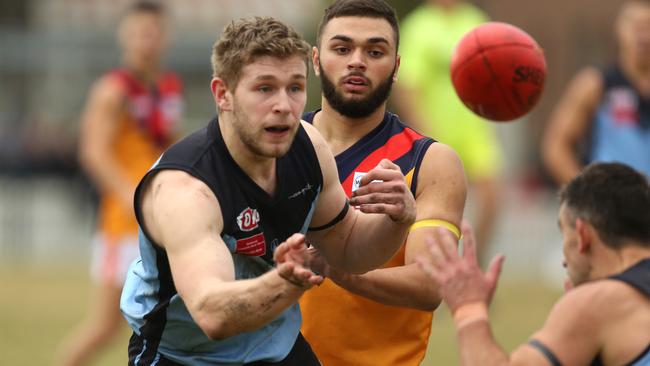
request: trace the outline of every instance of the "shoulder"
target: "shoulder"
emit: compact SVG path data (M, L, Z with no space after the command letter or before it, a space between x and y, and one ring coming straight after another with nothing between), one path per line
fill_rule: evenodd
M416 201L418 206L418 211L424 213L429 212L432 217L446 220L459 226L467 194L467 184L466 177L462 163L457 153L450 147L441 143L433 143L428 148L417 172L417 180L415 190Z
M461 14L465 17L473 20L477 24L488 21L489 19L485 12L476 6L470 3L466 3L462 5L462 10Z
M464 182L464 170L462 162L457 152L447 145L437 142L430 145L425 153L419 172L419 177L420 179L426 176L430 177L442 175L449 175L457 178L454 179Z
M202 202L201 206L195 206L205 208L206 203L210 207L215 208L219 207L217 197L205 182L185 171L173 169L165 169L153 173L143 182L144 186L143 197L149 196L155 207L172 207L189 208L193 205Z
M123 98L127 95L127 91L124 82L117 72L110 72L100 77L92 84L90 94L96 98L118 100Z
M624 300L634 293L634 289L620 281L608 279L602 279L589 282L578 286L572 289L560 298L553 308L549 317L549 321L553 316L557 321L553 322L558 326L562 325L595 331L602 322L614 318L611 316L619 312L619 307L625 303Z
M583 90L587 91L596 92L602 90L604 83L604 78L603 71L596 67L592 66L587 66L578 71L578 72L574 77L572 81L572 85Z
M307 121L301 120L300 122L302 127L306 133L318 156L321 156L321 154L331 153L328 144L317 129L317 128Z

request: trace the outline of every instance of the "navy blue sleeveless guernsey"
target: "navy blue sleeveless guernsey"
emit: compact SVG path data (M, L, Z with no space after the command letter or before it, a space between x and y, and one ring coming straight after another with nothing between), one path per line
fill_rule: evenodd
M607 277L610 279L621 281L634 288L650 299L650 257L639 262L621 273ZM533 339L528 343L539 350L547 359L552 366L562 366L562 364L550 349L537 340ZM650 343L635 359L625 364L625 366L650 366ZM602 366L603 363L599 353L590 364L592 366Z
M135 333L130 345L131 362L136 365L157 365L160 359L188 365L239 365L256 361L276 362L285 358L298 338L301 320L299 305L293 305L274 320L256 331L239 334L220 341L211 341L194 322L175 288L165 250L151 239L143 225L139 198L145 179L155 172L166 169L181 170L204 182L212 191L219 201L224 224L221 236L232 255L237 279L256 278L274 267L273 254L276 247L293 233L307 231L322 185L322 174L314 148L305 130L300 126L288 153L276 160L277 187L275 195L271 197L250 178L235 162L226 147L216 118L204 128L188 136L168 149L142 180L136 191L136 214L140 227L140 258L131 264L121 299L121 309Z
M650 258L641 261L619 274L611 276L608 278L621 281L625 283L639 291L649 299L650 299ZM626 366L650 366L650 343L633 361L629 362ZM600 366L603 364L599 354L591 365L594 366Z
M650 177L650 99L641 95L630 82L618 65L614 65L602 72L604 85L603 96L599 106L593 118L590 142L591 146L587 162L599 161L606 162L617 161L627 164Z

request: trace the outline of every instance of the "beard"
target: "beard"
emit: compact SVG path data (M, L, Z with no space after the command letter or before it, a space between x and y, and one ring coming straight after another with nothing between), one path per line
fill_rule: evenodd
M290 131L291 136L288 143L284 146L279 146L275 148L265 148L260 141L259 137L255 133L256 130L248 114L244 109L240 107L235 99L233 102L233 126L240 139L249 151L256 155L266 158L277 158L286 154L290 148L297 131L297 127Z
M336 90L336 86L321 67L320 76L322 91L324 96L333 109L342 115L349 118L362 118L368 116L377 110L380 106L386 102L391 91L393 83L393 75L395 70L384 80L380 82L376 89L372 90L365 98L357 100L347 99L339 92Z

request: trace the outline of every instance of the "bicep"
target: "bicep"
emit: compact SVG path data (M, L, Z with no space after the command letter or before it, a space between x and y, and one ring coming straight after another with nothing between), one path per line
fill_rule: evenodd
M426 252L426 238L432 235L437 226L436 222L448 223L459 229L462 218L467 190L465 174L459 157L453 150L444 144L434 143L429 147L421 164L418 176L416 192L416 202L417 210L416 223L432 219L431 224L411 231L407 240L405 259L406 263L412 263L418 255Z
M315 128L307 123L303 123L307 132L311 139L318 158L323 178L323 185L315 208L310 227L319 227L328 224L340 214L345 205L347 198L339 180L337 167L332 153L327 144ZM341 221L346 221L350 219L354 210L349 210L347 214L343 217ZM316 232L311 234L320 235L327 233L329 230L324 230L321 232Z
M216 281L234 281L234 265L230 253L221 237L223 222L218 200L206 184L184 172L175 170L165 170L158 173L148 181L142 198L143 214L147 230L155 241L164 248L167 254L175 285L180 295L191 309L194 299L199 299L205 288Z
M541 344L564 365L587 364L593 359L599 349L596 329L597 317L589 307L589 303L584 301L584 296L568 293L562 297L550 312L542 328L530 337ZM514 365L550 365L551 363L542 351L529 344L525 344L519 347L511 356ZM547 363L532 363L533 360L545 359Z

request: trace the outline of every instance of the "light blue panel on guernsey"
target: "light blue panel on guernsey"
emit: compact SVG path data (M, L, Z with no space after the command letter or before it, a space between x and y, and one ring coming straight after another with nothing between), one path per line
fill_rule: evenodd
M157 267L153 265L145 267L145 263L156 263L156 255L153 246L139 229L139 241L140 257L133 261L128 270L126 279L120 302L120 308L132 329L137 330L144 324L144 316L152 310L157 303L157 297L160 287L160 283L158 277L159 273ZM147 261L142 261L144 257Z
M591 161L610 162L619 162L624 163L650 176L650 128L643 128L633 123L623 123L615 121L612 117L610 109L605 105L599 109L595 119L590 159Z

